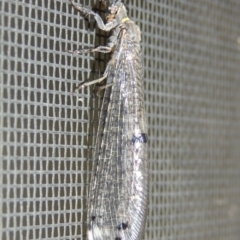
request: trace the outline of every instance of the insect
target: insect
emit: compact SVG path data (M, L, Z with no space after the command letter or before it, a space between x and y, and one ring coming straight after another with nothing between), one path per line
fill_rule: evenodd
M94 163L93 169L94 173L91 179L89 193L87 221L88 221L87 234L88 240L139 240L143 238L144 231L147 213L149 180L147 150L147 140L143 90L142 81L141 50L140 46L141 34L139 27L133 21L128 18L126 9L123 3L119 0L115 0L105 1L107 9L106 16L106 25L99 15L88 8L69 0L73 7L85 15L93 15L99 28L105 31L111 31L111 35L107 46L100 46L95 48L72 51L68 51L71 53L76 53L80 54L88 52L90 53L94 52L111 53L111 58L102 77L96 80L81 83L77 90L90 85L101 81L107 79L107 85L101 88L105 90L100 117L95 148L93 153Z

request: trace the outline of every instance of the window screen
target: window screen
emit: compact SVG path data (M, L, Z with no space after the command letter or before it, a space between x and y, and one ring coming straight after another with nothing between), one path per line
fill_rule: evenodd
M169 0L123 1L127 6L130 18L138 24L142 31L142 42L144 85L148 125L150 173L150 192L148 220L145 233L145 240L173 240L177 239L190 240L238 240L240 235L240 63L240 2L236 0ZM93 97L94 86L76 94L71 93L81 81L101 77L109 57L103 54L73 56L65 52L66 49L81 49L106 44L108 34L95 29L96 25L92 18L85 18L74 10L67 0L43 0L29 1L1 0L0 5L0 92L0 139L1 143L0 180L1 193L0 222L0 237L5 240L50 239L86 239L86 211L87 195L92 163L91 153L94 145L98 117L101 105L101 98ZM91 6L104 17L99 1L74 1Z

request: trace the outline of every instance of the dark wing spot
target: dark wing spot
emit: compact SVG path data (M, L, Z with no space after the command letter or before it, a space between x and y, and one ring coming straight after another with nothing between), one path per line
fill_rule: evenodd
M133 135L132 142L133 145L138 142L141 143L147 143L148 138L147 140L147 134L145 133L143 133L138 136Z
M126 230L124 229L128 228L128 222L124 223L122 223L117 226L119 227L117 227L119 231L122 230Z

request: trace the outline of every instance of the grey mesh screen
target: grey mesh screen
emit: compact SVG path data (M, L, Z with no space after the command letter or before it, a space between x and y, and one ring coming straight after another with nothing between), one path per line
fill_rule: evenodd
M145 240L173 240L177 239L202 240L240 239L240 74L240 2L236 0L220 0L216 1L204 0L175 0L141 1L133 0L127 2L129 15L142 29L143 65L147 115L149 130L150 189L149 212ZM0 226L1 239L7 240L46 239L86 239L86 210L87 192L91 170L91 150L94 146L94 142L101 99L93 97L94 86L84 90L76 96L71 93L82 80L97 78L103 73L108 57L101 54L75 56L65 53L65 49L78 49L106 43L107 34L95 29L95 24L91 18L87 21L71 7L67 0L16 1L12 0L1 0L0 5L0 69L1 103L0 107L1 135L0 185L1 189ZM101 14L101 8L97 1L75 1L90 5Z

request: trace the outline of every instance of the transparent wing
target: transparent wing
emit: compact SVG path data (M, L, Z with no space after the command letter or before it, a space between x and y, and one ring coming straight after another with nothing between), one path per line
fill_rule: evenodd
M98 139L94 155L95 167L95 174L92 180L92 187L90 191L90 197L88 217L90 234L89 239L99 240L125 239L140 239L144 228L148 195L148 170L147 151L146 140L147 142L143 94L142 89L141 59L140 46L122 35L120 41L108 66L108 82L113 82L111 89L106 89L99 126Z

